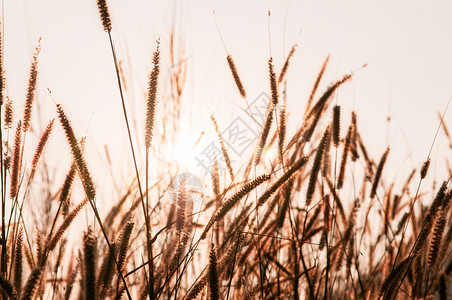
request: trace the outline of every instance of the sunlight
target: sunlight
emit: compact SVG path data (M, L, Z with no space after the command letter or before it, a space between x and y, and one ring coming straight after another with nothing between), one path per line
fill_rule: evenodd
M173 153L173 158L178 167L186 171L193 171L196 167L196 162L195 158L197 155L196 148L194 144L195 142L186 138L179 138L175 143L172 149Z

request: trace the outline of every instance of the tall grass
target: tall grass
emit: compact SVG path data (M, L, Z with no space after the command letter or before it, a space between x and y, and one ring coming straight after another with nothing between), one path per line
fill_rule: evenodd
M332 101L337 92L353 78L352 72L331 83L321 95L318 90L329 62L327 57L317 77L313 74L313 87L306 104L302 123L291 136L287 124L297 123L300 116L291 115L287 105L291 101L286 92L290 61L296 55L294 45L278 71L276 57L262 63L268 65L268 83L261 86L270 94L266 118L253 152L244 164L249 167L234 169L219 123L213 116L210 130L216 134L220 150L212 161L210 185L197 204L191 196L198 196L186 178L181 178L171 204L164 198L177 172L151 164L153 158L163 154L155 144L169 142L172 137L159 137L157 118L176 125L180 116L185 73L183 67L165 70L163 60L168 56L171 66L177 64L172 32L168 55L162 55L165 44L159 40L153 56L148 81L142 140L134 143L135 129L127 110L128 103L123 91L123 80L111 33L114 28L106 1L97 0L101 23L107 34L115 68L119 96L129 140L133 180L124 183L108 211L99 204L99 198L105 197L101 186L96 186L85 153L85 139L79 137L68 113L58 104L53 118L49 120L36 145L26 141L35 125L32 116L35 94L39 93L38 46L33 56L21 120L13 121L13 112L21 107L8 98L4 77L0 78L1 144L1 173L2 219L0 295L3 299L227 299L422 299L451 297L452 247L452 189L450 185L451 169L448 178L433 178L428 166L441 163L427 153L424 165L415 167L400 188L387 170L391 155L389 148L374 159L367 150L366 143L371 137L359 129L356 112L347 112L344 107ZM73 160L67 165L59 165L65 175L58 188L43 179L48 167L43 161L54 159L45 153L57 125L65 133L67 148L60 149L70 154ZM45 184L49 191L46 214L31 218L34 203L43 198L32 186ZM247 98L236 64L228 53L227 62L240 96ZM164 83L158 74L170 72L171 98L158 88ZM174 105L175 114L159 116L159 102ZM78 236L69 230L80 225L77 221L80 215L87 216ZM421 184L427 177L443 183L439 186L427 187ZM442 114L439 123L448 142L452 142ZM263 152L273 147L277 156L263 158ZM151 184L151 175L169 173ZM28 157L28 148L35 147L34 156ZM140 153L144 153L143 166L138 163ZM349 113L351 117L348 125L344 115ZM224 171L219 168L222 161L227 165ZM4 68L0 56L0 75ZM75 192L78 186L84 193Z

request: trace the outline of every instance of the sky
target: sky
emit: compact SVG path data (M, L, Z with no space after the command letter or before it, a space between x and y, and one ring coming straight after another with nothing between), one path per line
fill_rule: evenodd
M387 146L391 146L392 177L421 165L427 156L439 122L437 112L445 110L452 93L452 1L436 1L431 6L421 1L381 1L375 2L351 1L209 1L203 0L183 1L108 0L113 26L112 35L119 59L123 62L127 86L126 99L130 114L137 122L137 135L141 135L144 119L144 96L156 41L160 39L163 70L169 56L169 34L173 29L176 43L182 47L187 64L187 78L182 99L183 116L174 159L183 164L187 171L203 174L203 170L196 159L214 138L209 116L214 113L223 131L239 117L253 129L253 125L244 113L247 105L238 93L226 62L226 52L233 56L248 95L247 101L251 103L269 91L267 60L272 55L278 72L293 44L298 45L287 75L287 93L289 117L289 131L293 132L301 123L303 111L316 75L326 57L330 54L330 63L319 91L353 70L353 80L343 86L335 97L343 112L343 135L351 110L357 111L360 131L372 156L378 159ZM42 37L42 51L39 57L37 104L42 109L34 117L37 132L46 125L46 120L55 116L55 106L47 89L51 90L54 100L63 105L71 119L78 135L88 135L87 158L99 185L110 178L103 176L107 160L104 153L104 144L110 145L110 159L131 170L130 155L108 38L101 25L95 1L24 0L3 1L6 76L9 95L19 108L23 104L31 58L38 39ZM435 143L432 153L432 170L441 176L445 174L444 158L452 159L448 143L441 132ZM445 115L446 124L452 129L452 107ZM203 131L207 132L198 148L191 147ZM236 154L236 166L240 166L242 154ZM162 71L161 81L167 80L168 72ZM53 149L51 154L61 154L60 150ZM62 163L56 160L55 169Z

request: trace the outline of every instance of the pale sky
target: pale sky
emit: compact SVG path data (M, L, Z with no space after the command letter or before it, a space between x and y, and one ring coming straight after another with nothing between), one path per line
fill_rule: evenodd
M183 97L183 137L192 144L203 130L211 130L209 115L215 113L223 130L237 117L243 117L246 105L239 95L227 67L225 51L216 28L213 13L215 9L219 27L227 48L234 58L251 102L262 92L269 92L267 61L271 52L278 72L292 44L298 42L298 47L289 69L287 85L288 91L289 123L292 131L300 124L304 107L315 78L326 55L331 54L330 63L320 91L347 72L356 70L353 81L340 88L337 98L344 114L344 132L352 109L357 111L359 127L372 157L379 158L388 144L392 150L389 160L395 173L419 165L427 156L438 123L437 110L443 111L452 93L452 1L436 1L432 5L422 1L275 1L143 1L115 1L108 1L113 25L113 36L119 57L124 63L130 91L126 96L130 104L130 111L139 123L143 121L144 94L156 39L160 37L163 65L167 64L169 34L174 23L176 40L185 46L188 66L187 82ZM113 145L112 159L130 159L111 54L106 33L102 31L95 0L40 0L4 0L5 50L5 65L9 94L19 108L23 104L31 57L38 38L42 36L42 51L39 59L38 100L45 117L55 116L53 103L46 89L50 88L56 101L63 104L79 135L83 135L88 127L88 162L94 165L105 164L105 159L97 160L105 144ZM442 131L433 150L433 169L444 176L444 157L452 158ZM101 166L93 171L98 183L103 181ZM444 119L452 130L451 107ZM389 112L392 118L388 128L386 120ZM407 153L412 153L412 159L405 160ZM365 63L370 64L364 69L357 70ZM270 27L267 14L271 10ZM193 169L193 160L186 166ZM193 156L203 149L195 149Z

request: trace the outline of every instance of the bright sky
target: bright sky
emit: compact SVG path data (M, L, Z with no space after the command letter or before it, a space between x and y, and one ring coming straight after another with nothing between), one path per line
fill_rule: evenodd
M357 110L359 127L373 157L379 158L388 144L393 148L390 158L395 172L420 165L428 153L438 123L437 110L443 111L452 93L452 1L437 1L429 6L424 1L238 1L154 1L144 0L126 1L114 0L108 2L113 24L113 36L120 60L124 62L129 88L126 96L132 113L141 129L144 115L143 106L147 80L156 39L160 37L163 61L168 59L169 34L174 23L176 41L184 45L189 69L182 104L185 113L182 132L186 142L192 144L203 130L211 131L210 114L214 112L223 130L237 117L242 117L246 105L239 95L227 67L225 51L216 28L212 10L215 9L220 30L229 52L233 55L251 102L260 94L269 90L267 63L271 49L278 72L292 44L298 42L298 47L289 69L287 87L291 129L299 126L306 101L320 66L328 54L332 56L322 87L356 69L354 80L340 89L337 99L345 115L344 132L350 110ZM50 88L56 101L62 103L71 118L79 136L89 130L88 161L94 165L106 163L104 158L97 160L105 144L112 145L112 158L131 166L116 80L107 35L102 30L95 1L25 0L4 1L5 49L5 64L9 96L21 107L24 100L30 60L40 35L43 47L39 60L38 101L46 121L54 112L54 105L46 89ZM452 158L447 142L441 133L433 151L433 166L439 174L444 174L444 157ZM101 167L93 172L99 183L104 180ZM450 130L452 126L452 107L445 118ZM195 158L184 156L188 168L193 168ZM271 10L270 27L267 15L267 10ZM392 117L389 126L386 120L389 113ZM196 155L203 149L197 149L189 155ZM412 153L412 159L405 160L407 153ZM365 63L369 64L367 68L358 70Z

